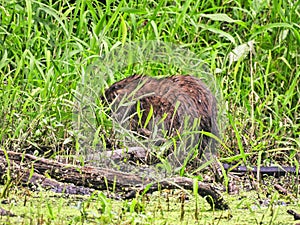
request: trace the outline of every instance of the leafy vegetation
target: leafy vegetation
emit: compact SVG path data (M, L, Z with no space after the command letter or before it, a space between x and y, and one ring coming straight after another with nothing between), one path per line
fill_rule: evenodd
M247 165L267 165L274 164L299 166L300 134L300 74L299 65L300 28L299 30L300 2L291 0L213 1L183 1L179 0L169 1L108 1L104 4L97 0L77 1L57 0L46 1L40 0L11 1L0 0L0 100L1 104L0 117L0 147L5 150L24 151L48 156L65 155L77 159L81 155L80 143L80 134L73 128L74 113L77 103L74 99L84 76L92 76L103 71L101 61L105 56L116 57L108 59L119 60L118 56L112 56L112 52L116 52L132 43L140 43L142 47L151 41L169 43L191 52L205 63L216 83L212 88L218 99L220 107L220 127L222 131L222 141L224 148L220 149L220 161L243 163ZM164 61L160 62L128 63L121 68L110 61L114 73L106 73L103 80L99 80L100 89L95 94L95 103L97 126L97 133L101 138L102 146L114 146L107 139L114 140L114 134L110 133L112 125L100 101L101 92L114 82L134 73L141 73L157 76L189 72L185 57L179 55L179 59L182 64L170 65ZM56 224L69 223L80 223L84 213L78 209L65 218L58 217L65 199L59 197L55 202L47 205L48 213L37 212L33 213L32 221L42 224L53 220ZM104 222L109 223L118 211L111 210L115 204L127 205L123 202L113 203L101 195L93 200L94 204L103 204L94 208L101 210L90 216L96 218L109 217ZM120 216L116 223L155 223L153 214L147 215L148 220L137 221L147 214L140 214L129 210L134 219ZM209 212L209 219L203 223L218 223L218 219L214 220L214 212ZM154 207L152 213L164 215L164 209ZM267 221L271 224L279 220L273 208L274 219ZM252 216L254 212L249 203L246 207ZM8 198L13 199L19 194L13 191ZM278 198L277 194L269 207L273 207ZM159 223L168 223L168 217L164 217ZM292 184L297 195L297 181ZM235 200L232 204L238 208L240 203ZM177 209L175 218L179 218L180 210ZM256 224L264 219L257 217ZM249 223L238 220L238 224ZM29 201L38 206L39 202ZM286 220L277 224L285 224ZM23 204L16 200L17 205ZM154 201L150 204L160 204Z
M232 201L231 205L235 207L230 211L210 211L206 201L199 201L196 208L196 201L191 194L180 191L173 193L166 191L157 192L150 196L140 196L131 201L118 201L107 198L102 192L88 197L84 196L63 196L54 194L51 192L30 192L26 189L17 190L12 188L11 196L5 206L6 209L13 211L17 216L11 217L1 217L0 221L5 224L100 224L176 224L180 223L185 224L253 224L293 224L292 219L286 212L286 207L279 199L278 194L273 195L269 205L262 205L256 198L257 192L240 193L240 199L228 195L228 200ZM288 208L297 211L299 204Z

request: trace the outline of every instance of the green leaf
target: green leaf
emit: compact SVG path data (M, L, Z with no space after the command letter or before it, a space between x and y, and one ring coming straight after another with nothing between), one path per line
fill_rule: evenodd
M125 44L127 35L127 28L126 23L123 17L124 16L120 16L121 22L122 37L122 41L121 41L123 45Z
M234 44L235 44L235 39L232 35L221 30L207 25L205 24L198 24L198 26L204 30L208 30L212 32L213 33L219 34L219 36L224 37L226 38Z
M144 126L144 128L146 128L151 119L153 115L153 107L151 104L150 109L150 110L147 116Z
M139 9L126 7L122 7L120 10L120 12L124 12L130 14L146 14L147 12L147 11L143 9Z
M231 18L226 14L200 14L201 17L205 17L215 21L221 21L230 23L234 23L238 21L243 22L239 20L235 20Z

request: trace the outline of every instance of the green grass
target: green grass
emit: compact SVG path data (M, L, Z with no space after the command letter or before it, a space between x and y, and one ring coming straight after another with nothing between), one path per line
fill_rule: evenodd
M77 107L76 97L83 78L100 74L104 75L89 81L98 83L96 90L87 90L95 97L95 104L91 108L96 111L97 131L102 146L109 146L108 139L113 139L115 135L111 130L112 124L98 97L107 86L134 73L142 73L154 76L193 72L200 76L204 68L190 69L188 60L195 56L203 61L211 72L216 85L209 83L219 101L222 141L226 148L220 149L220 160L240 162L247 164L265 165L274 164L300 166L296 157L300 150L300 75L299 64L300 28L299 24L300 10L300 3L292 0L210 1L107 1L106 6L95 0L78 0L73 3L65 0L37 1L0 0L0 147L7 150L24 151L49 155L80 155L80 135L72 125L74 108ZM142 59L142 63L132 62L130 57L126 58L124 66L120 66L120 54L112 54L137 43L142 47L146 47L150 40L155 42L170 43L191 53L190 58L183 55L174 58L174 49L169 50L162 61L147 62L140 56L135 60ZM113 72L106 71L101 60L107 56L112 60L109 65ZM239 49L245 56L235 59L230 53L235 49ZM78 215L72 214L69 221L75 221ZM241 48L237 47L248 43L254 43ZM168 65L168 59L175 63ZM219 223L210 219L210 223Z

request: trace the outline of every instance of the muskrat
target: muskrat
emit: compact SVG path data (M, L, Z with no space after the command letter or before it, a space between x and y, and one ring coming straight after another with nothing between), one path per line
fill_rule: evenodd
M173 137L184 133L184 131L191 131L188 139L183 146L185 150L196 147L198 151L198 158L202 157L204 152L206 156L216 151L216 143L215 139L200 132L203 131L208 132L218 137L217 114L217 105L215 97L206 85L198 78L188 75L175 75L158 79L143 75L133 75L115 83L105 91L105 101L111 105L112 116L115 120L124 125L129 129L149 136L157 124L159 130L164 130L164 136ZM150 112L152 115L150 122L148 116ZM147 120L148 118L148 123L144 126ZM127 121L126 123L121 121Z

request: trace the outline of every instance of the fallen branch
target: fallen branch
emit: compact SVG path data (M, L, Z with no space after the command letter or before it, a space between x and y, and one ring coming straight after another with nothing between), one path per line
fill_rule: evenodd
M300 220L300 214L299 214L292 210L287 210L287 213L294 216L294 220Z
M61 163L59 162L43 158L36 157L32 155L19 153L11 151L4 152L3 150L0 150L0 176L3 177L7 172L8 169L11 174L18 173L21 178L20 182L24 184L30 184L33 180L44 179L43 186L48 186L47 182L50 182L49 186L53 188L53 181L66 183L88 188L92 188L98 190L107 190L107 189L125 192L126 193L125 198L134 198L136 192L146 191L150 193L160 189L173 189L182 188L192 190L193 188L193 180L188 178L180 177L168 178L158 181L155 178L138 176L109 169L103 168L98 168L90 166L79 166ZM220 194L209 184L201 182L198 182L198 192L200 196L205 197L209 204L216 209L228 209L229 207ZM34 168L34 173L31 172L31 168ZM46 178L45 174L53 179Z
M296 174L300 174L300 171L297 171L295 167L273 166L264 167L264 166L259 167L253 166L254 167L238 166L232 165L224 163L223 165L224 169L230 172L234 172L243 175L246 173L251 172L255 173L259 172L262 176L263 174L267 175L277 177L283 176L289 173Z
M123 149L119 149L108 151L99 152L86 155L86 161L94 161L98 163L101 163L102 161L111 160L118 162L118 161L122 161L125 159L132 160L137 159L143 161L150 153L145 149L141 147L128 147L130 148Z
M4 176L10 180L14 182L28 185L32 187L40 187L59 193L74 194L87 195L91 194L95 190L90 188L80 186L76 186L73 184L63 183L53 179L47 177L38 173L34 172L27 168L24 168L24 166L21 166L20 162L16 162L10 159L9 164L6 159L1 154L0 159L0 181L2 181Z
M132 160L137 160L144 161L151 153L147 150L141 147L131 147L127 149L119 149L112 151L106 151L99 154L92 154L88 155L88 160L94 160L97 162L101 162L102 159L109 159L115 161L121 161L125 159ZM284 176L287 174L300 174L300 171L297 171L295 167L281 166L269 166L267 167L263 166L259 167L253 166L252 167L242 166L231 165L224 162L222 165L226 171L231 172L237 173L243 175L250 172L255 173L259 172L261 175L265 175L277 177Z

